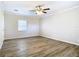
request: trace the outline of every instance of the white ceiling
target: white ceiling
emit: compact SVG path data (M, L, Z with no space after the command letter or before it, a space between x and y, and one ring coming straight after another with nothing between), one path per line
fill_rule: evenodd
M40 5L42 5L43 3L44 7L46 7L50 8L50 11L48 11L47 15L52 14L54 12L58 12L68 8L73 8L71 7L79 6L79 1L19 1L13 2L15 1L11 2L13 1L5 1L4 3L5 9L3 10L10 12L20 15L33 15L31 16L35 15L37 15L32 12L28 10L33 10L35 6ZM15 10L14 12L15 9L20 10L16 12Z

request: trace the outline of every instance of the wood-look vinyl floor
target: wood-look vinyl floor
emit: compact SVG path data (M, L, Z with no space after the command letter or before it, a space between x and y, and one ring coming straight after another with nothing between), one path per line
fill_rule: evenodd
M8 40L4 41L2 48L0 52L0 56L7 57L79 57L79 46L74 45L67 43L55 40L42 37L38 36L39 37L35 37L20 39Z

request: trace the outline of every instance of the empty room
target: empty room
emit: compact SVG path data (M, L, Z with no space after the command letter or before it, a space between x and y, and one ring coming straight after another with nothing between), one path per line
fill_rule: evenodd
M79 1L0 1L0 56L3 57L79 57Z

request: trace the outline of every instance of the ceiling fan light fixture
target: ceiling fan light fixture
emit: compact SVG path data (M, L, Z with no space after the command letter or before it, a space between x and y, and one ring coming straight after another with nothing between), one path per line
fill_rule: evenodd
M40 11L36 11L36 14L39 15L45 14L44 13Z
M51 9L49 8L45 8L41 6L43 5L39 5L34 8L36 9L32 11L34 12L38 15L46 14L48 9L49 10Z

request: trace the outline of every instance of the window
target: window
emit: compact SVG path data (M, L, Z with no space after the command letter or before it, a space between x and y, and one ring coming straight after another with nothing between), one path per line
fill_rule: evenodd
M18 31L26 31L27 27L27 21L25 20L18 20Z

